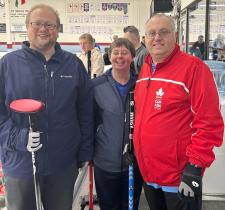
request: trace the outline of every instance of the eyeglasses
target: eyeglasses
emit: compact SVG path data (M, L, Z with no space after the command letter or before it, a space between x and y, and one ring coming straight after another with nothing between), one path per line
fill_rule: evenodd
M118 55L125 56L129 54L131 53L128 51L112 51L112 53L111 54L115 56L120 56Z
M43 25L46 29L50 30L54 30L56 28L56 24L47 23L35 22L30 22L30 26L31 24L32 28L37 29L40 29Z
M151 39L155 38L157 34L162 38L168 37L166 36L171 33L171 31L164 29L163 30L159 30L158 32L153 31L147 32L146 31L145 35L147 38L151 38Z

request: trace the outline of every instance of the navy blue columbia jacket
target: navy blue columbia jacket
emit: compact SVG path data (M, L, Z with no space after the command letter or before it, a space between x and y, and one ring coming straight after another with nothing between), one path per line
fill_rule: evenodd
M80 60L71 53L62 50L57 42L55 48L56 52L48 62L40 53L29 48L29 42L23 42L22 49L6 54L0 61L0 155L3 166L4 174L16 177L28 177L32 176L32 164L31 153L26 150L29 124L27 115L10 111L9 106L10 102L16 99L27 98L35 99L44 102L45 106L44 110L34 116L34 126L37 130L42 131L41 138L42 148L36 152L36 161L38 174L47 175L56 173L77 161L87 161L92 159L93 147L93 96L91 84L84 66Z

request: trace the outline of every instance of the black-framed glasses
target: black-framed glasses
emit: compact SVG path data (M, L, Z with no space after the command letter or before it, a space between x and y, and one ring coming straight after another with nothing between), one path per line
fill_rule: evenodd
M155 38L157 34L162 38L164 38L168 36L171 32L170 30L163 29L161 30L157 31L159 32L154 31L150 31L145 33L145 35L147 38L151 38L151 39Z
M43 25L46 29L50 30L54 30L55 29L57 25L56 24L48 23L34 22L30 22L30 26L31 24L32 28L37 29L40 29Z

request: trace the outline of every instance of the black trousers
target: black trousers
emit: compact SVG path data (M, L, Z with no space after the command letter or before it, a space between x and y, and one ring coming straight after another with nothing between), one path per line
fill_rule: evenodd
M164 192L160 189L155 189L155 188L144 183L143 185L145 193L145 194L150 210L201 210L202 202L202 196L197 197L190 202L183 200L182 200L179 198L177 193L174 193Z
M128 208L128 171L116 173L110 172L105 171L95 166L94 171L96 190L99 202L100 208L102 210L127 210ZM138 210L139 200L142 189L142 183L143 183L141 175L137 166L134 170L134 210Z

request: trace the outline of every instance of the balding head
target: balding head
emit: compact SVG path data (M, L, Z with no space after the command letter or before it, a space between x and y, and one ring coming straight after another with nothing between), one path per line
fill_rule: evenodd
M151 21L158 18L167 19L168 23L169 24L172 31L175 31L176 29L174 19L170 16L168 16L164 14L154 14L152 17L147 20L146 25Z

